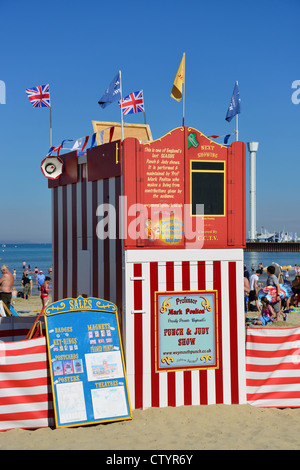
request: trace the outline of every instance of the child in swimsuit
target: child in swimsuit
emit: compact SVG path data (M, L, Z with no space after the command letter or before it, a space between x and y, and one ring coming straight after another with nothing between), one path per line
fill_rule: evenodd
M274 311L267 298L268 297L263 297L261 298L262 308L262 315L254 320L251 324L258 325L262 325L264 326L269 324L273 322L276 317L276 315Z

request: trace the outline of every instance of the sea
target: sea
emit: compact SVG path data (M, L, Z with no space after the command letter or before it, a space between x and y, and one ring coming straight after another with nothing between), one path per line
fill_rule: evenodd
M32 278L33 282L33 286L32 295L38 295L38 291L34 273L35 268L37 267L39 271L43 271L45 275L49 275L48 271L52 264L52 243L38 244L10 244L1 244L0 249L0 266L3 264L7 264L11 273L13 273L13 269L16 269L16 280L14 285L17 291L23 291L23 287L21 281L23 274L23 260L28 267L29 274ZM51 289L51 282L50 287Z
M33 280L33 295L37 295L38 292L35 280L34 271L36 267L47 275L49 269L52 265L52 243L38 244L11 244L7 243L0 246L0 265L7 264L11 272L16 268L16 279L15 286L18 291L23 289L21 283L23 272L23 263L25 260L26 266L30 266L31 275ZM250 275L258 268L260 261L264 267L270 265L273 261L281 266L290 266L294 267L295 264L300 265L300 253L294 252L244 252L244 260ZM292 269L289 273L290 280L294 280L294 270Z

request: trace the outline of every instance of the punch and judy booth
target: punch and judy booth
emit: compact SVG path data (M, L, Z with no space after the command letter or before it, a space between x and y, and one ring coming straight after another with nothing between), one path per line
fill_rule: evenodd
M217 144L195 129L187 127L179 127L157 140L152 141L125 135L124 141L116 140L88 149L84 157L72 152L61 156L63 171L59 177L48 182L52 192L53 224L54 301L80 295L105 299L117 305L123 344L130 399L132 408L140 408L221 403L230 404L246 403L244 307L243 288L243 249L245 245L245 144L237 141L229 147Z

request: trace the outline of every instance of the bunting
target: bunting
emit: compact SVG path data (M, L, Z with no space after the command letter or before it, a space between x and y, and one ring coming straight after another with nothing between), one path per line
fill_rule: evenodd
M207 137L210 138L215 138L213 139L224 137L224 145L227 146L228 146L228 141L231 136L235 134L235 132L229 134L218 136L220 135L211 135Z
M90 144L90 149L96 146L96 141L97 133L95 133L76 139L67 139L63 140L59 146L51 146L46 156L52 156L52 152L57 152L57 157L62 149L70 151L78 151L78 156L84 155L89 140L91 137ZM109 130L109 142L112 142L115 127L113 126L99 131L99 135L100 145L102 145L104 140L104 132ZM72 148L65 148L64 145L67 142L74 142Z

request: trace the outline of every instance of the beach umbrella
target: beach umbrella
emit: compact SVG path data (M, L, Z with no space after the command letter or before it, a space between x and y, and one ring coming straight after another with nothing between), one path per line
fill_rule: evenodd
M261 288L258 293L258 298L260 299L265 296L270 301L268 302L275 303L277 298L276 296L277 292L277 291L276 287L272 286L266 286L262 288ZM285 283L284 284L280 284L280 292L279 290L280 299L283 299L289 297L293 295L293 292L289 281L285 281Z
M260 299L265 296L269 301L271 303L275 303L277 298L276 296L277 292L276 288L272 286L266 286L262 288L261 288L258 293L258 298ZM281 299L284 299L287 295L285 290L283 288L282 290L282 285L280 285L280 290L279 294Z

